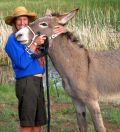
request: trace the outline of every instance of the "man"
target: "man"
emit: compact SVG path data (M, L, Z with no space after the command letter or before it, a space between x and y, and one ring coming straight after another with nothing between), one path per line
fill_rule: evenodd
M36 38L29 48L29 52L26 51L26 47L16 40L14 36L15 32L27 26L31 22L32 22L37 18L37 14L35 13L30 12L24 7L17 7L13 12L12 16L7 16L5 19L5 23L13 27L13 32L9 37L5 47L5 50L11 60L13 69L15 74L16 82L16 95L18 99L18 108L20 123L20 127L19 131L22 132L41 132L41 126L46 124L46 112L45 107L44 92L42 78L45 71L44 67L40 64L38 60L30 57L30 53L32 53L36 51L37 46L43 44L46 38L45 35L41 35ZM61 26L56 26L54 32L57 33L65 33L66 29L65 28Z

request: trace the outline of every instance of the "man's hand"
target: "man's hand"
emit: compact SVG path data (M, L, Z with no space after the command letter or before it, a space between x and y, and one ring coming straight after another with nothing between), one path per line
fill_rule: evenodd
M60 34L68 32L67 31L67 30L64 26L60 25L59 26L55 26L54 29L54 33L56 34Z
M41 35L37 37L36 37L35 41L28 47L34 52L38 46L44 44L45 40L46 40L46 36L45 35Z
M35 39L34 43L36 43L36 45L39 45L43 44L46 39L46 36L45 35L41 35L39 36Z

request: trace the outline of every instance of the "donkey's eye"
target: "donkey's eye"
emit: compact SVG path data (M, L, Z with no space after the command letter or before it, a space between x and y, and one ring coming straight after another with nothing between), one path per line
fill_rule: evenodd
M46 22L43 22L38 25L42 28L44 28L48 27L48 24Z
M47 23L43 23L40 25L47 26L49 25Z

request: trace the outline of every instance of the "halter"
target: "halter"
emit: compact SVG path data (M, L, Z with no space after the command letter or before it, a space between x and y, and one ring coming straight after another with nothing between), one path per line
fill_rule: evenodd
M30 47L30 46L34 41L36 37L40 35L39 33L37 36L30 26L27 26L28 29L32 32L33 36L32 40L28 47ZM55 34L51 35L53 36L48 37L49 40L56 38L59 34L59 33Z
M49 40L56 38L59 34L60 33L56 34L53 34L53 35L49 37Z
M28 26L26 27L33 33L33 37L31 42L28 47L32 46L31 45L34 41L37 36L38 36L40 35L36 35L32 29Z

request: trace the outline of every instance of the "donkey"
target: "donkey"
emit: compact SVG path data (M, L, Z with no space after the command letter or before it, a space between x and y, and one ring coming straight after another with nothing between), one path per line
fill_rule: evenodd
M36 21L30 24L30 26L24 28L18 31L15 35L17 40L23 42L26 44L31 43L32 39L36 37L38 32L46 35L49 39L49 46L48 53L51 60L54 66L60 75L61 76L64 89L65 89L70 97L71 97L76 110L78 124L80 132L87 132L86 110L86 106L87 107L91 115L94 126L96 132L106 132L106 129L104 125L99 104L99 101L106 99L108 102L111 98L113 99L117 97L119 100L120 90L120 50L106 51L97 51L89 50L80 44L79 40L75 38L73 34L69 32L64 34L54 34L53 30L54 26L61 24L62 25L66 25L77 13L78 9L76 9L62 15L58 14L53 14L49 11L46 11L45 16L37 19Z

